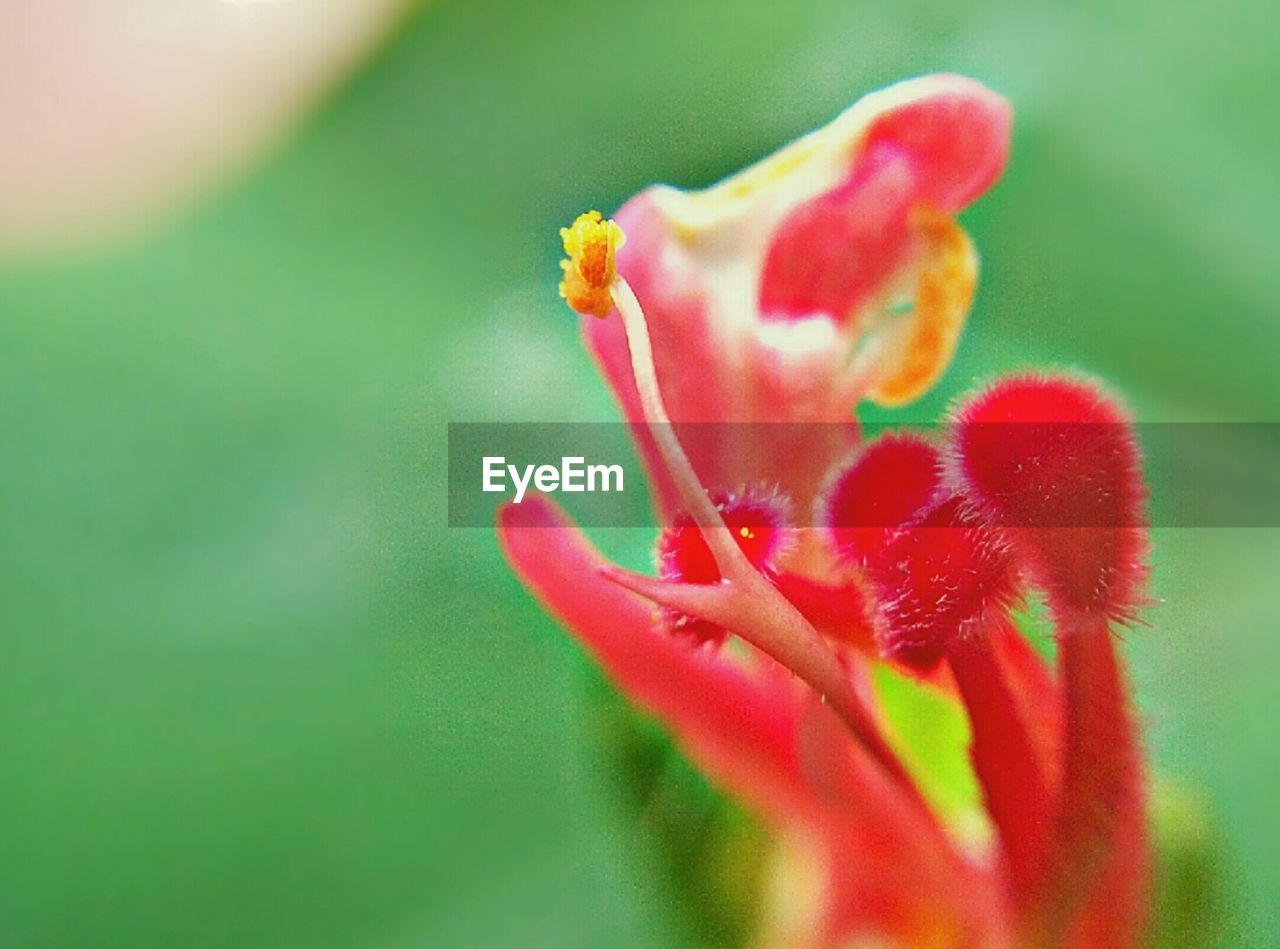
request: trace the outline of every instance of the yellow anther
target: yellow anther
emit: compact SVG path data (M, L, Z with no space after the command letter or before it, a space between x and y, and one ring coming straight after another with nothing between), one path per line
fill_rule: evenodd
M607 317L614 307L610 290L617 276L616 263L616 252L625 243L625 233L611 220L604 220L598 211L590 211L579 216L570 227L561 229L560 233L568 260L560 262L565 276L560 285L560 294L575 311L601 318Z
M743 526L739 532L741 537L745 539L752 539L754 535L750 528Z

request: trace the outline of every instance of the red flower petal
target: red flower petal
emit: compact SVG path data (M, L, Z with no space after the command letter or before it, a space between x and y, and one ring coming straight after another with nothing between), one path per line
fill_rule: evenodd
M515 571L555 616L574 632L628 697L669 724L680 743L705 769L775 817L808 807L810 794L799 773L793 742L799 714L792 694L777 681L751 675L731 661L663 633L658 627L650 605L600 576L597 568L606 562L553 504L541 497L527 497L521 504L504 506L499 513L499 538Z
M1099 949L1122 949L1136 944L1146 920L1151 867L1141 749L1129 698L1129 687L1104 619L1095 629L1078 628L1060 637L1060 663L1067 706L1064 773L1060 810L1042 888L1039 925L1047 940Z
M995 653L1017 715L1024 723L1036 756L1036 770L1045 776L1051 797L1055 797L1061 784L1062 733L1063 729L1061 691L1051 668L1013 625L1000 623L987 633L988 642Z
M858 303L884 282L905 257L909 248L907 216L916 199L916 181L909 158L887 141L867 149L859 159L848 182L793 209L778 227L768 252L761 281L759 306L765 318L804 317L821 314L843 319L852 315Z
M1000 382L959 409L954 448L957 472L992 517L1006 526L1016 548L1047 593L1057 621L1065 722L1061 797L1032 930L1035 939L1048 945L1076 939L1088 946L1129 946L1142 926L1149 864L1141 754L1128 689L1107 621L1132 617L1146 573L1145 494L1131 424L1116 404L1092 384L1072 379L1028 376Z
M972 79L951 75L933 77L941 86L935 94L905 104L878 117L867 132L866 147L869 151L882 143L890 143L911 159L918 181L917 200L943 212L957 212L981 195L997 180L1007 163L1012 114L1008 101Z
M1042 880L1056 798L1051 751L1056 749L1056 693L1041 660L1032 654L1009 619L1002 615L979 634L953 641L947 656L969 716L972 733L971 759L983 790L986 807L997 829L1015 902L1024 906L1039 894L1037 886ZM1035 676L1037 692L1028 691L1028 673ZM1042 718L1046 713L1055 719L1047 728Z
M785 571L775 578L775 584L782 593L821 633L852 646L864 653L870 653L874 646L872 628L871 607L863 590L852 580L836 583L827 583Z
M866 97L828 126L708 191L687 193L664 187L649 188L626 203L615 218L629 239L617 254L618 273L630 283L647 316L658 382L673 423L734 423L722 437L692 435L685 446L704 485L730 487L747 483L776 484L800 506L812 501L827 471L857 444L858 429L850 414L851 402L869 394L846 377L853 338L837 328L859 301L883 290L887 274L929 243L910 219L921 203L949 215L978 196L1002 169L1008 150L1009 108L1002 98L973 80L946 75L909 80ZM643 422L631 376L628 346L619 320L582 320L585 340L631 423ZM896 403L912 396L950 356L956 320L953 306L941 308L945 326L929 325L929 366L908 365L888 396ZM674 498L646 432L636 431L664 517L672 514ZM788 318L826 309L832 312L812 321Z

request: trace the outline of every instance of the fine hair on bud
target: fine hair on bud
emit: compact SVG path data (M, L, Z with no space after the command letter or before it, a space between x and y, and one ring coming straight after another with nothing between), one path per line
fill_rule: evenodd
M883 656L924 672L936 665L958 639L982 634L994 610L1006 611L1018 596L1018 572L1012 560L1010 548L1002 532L985 524L977 509L956 494L930 507L920 518L898 532L867 562L867 573L879 601L879 621L875 632Z
M1146 497L1136 436L1131 421L1117 400L1091 381L1066 375L1027 374L1004 379L964 401L955 409L948 460L949 471L988 519L1004 529L1053 607L1062 616L1132 621L1142 603L1147 568Z

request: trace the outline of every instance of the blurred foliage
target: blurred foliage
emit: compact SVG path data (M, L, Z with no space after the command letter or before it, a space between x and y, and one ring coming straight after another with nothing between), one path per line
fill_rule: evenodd
M1160 949L1196 949L1231 945L1226 941L1227 887L1222 875L1221 842L1206 811L1205 803L1185 787L1169 781L1157 781L1153 793L1153 821L1157 853L1155 909L1149 935L1150 946Z
M1258 1L1049 5L805 0L616 3L438 0L423 11L283 152L149 239L0 275L0 618L0 822L0 944L33 949L144 947L674 946L687 934L668 915L669 889L635 857L635 827L604 789L576 696L576 650L509 575L488 532L444 529L444 426L447 421L611 419L614 411L556 297L556 228L586 206L612 207L652 180L704 185L831 116L862 92L909 74L948 68L976 75L1012 97L1018 117L1012 165L1000 187L964 217L985 259L978 304L952 372L908 417L930 419L977 378L1028 364L1074 364L1101 374L1146 420L1277 418L1279 141L1272 91L1280 80L1275 10ZM1280 929L1280 826L1273 791L1280 758L1272 727L1280 602L1271 594L1280 542L1274 531L1157 531L1155 627L1127 634L1152 756L1160 769L1202 791L1223 838L1173 879L1227 878L1228 908L1180 910L1186 919L1220 912L1230 946L1272 946ZM634 567L648 561L647 538L616 531L599 540Z
M759 923L765 871L776 844L761 822L728 795L716 789L679 753L658 723L634 710L599 673L593 670L585 676L589 682L587 712L593 738L615 780L626 823L635 839L647 842L651 863L668 892L668 903L677 922L694 945L724 949L746 946Z

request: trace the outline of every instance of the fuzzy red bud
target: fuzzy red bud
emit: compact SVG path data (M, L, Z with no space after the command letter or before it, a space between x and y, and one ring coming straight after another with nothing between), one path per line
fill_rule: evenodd
M1147 552L1145 498L1139 454L1132 423L1117 402L1092 382L1060 376L1027 375L1002 380L959 406L953 433L952 463L959 482L987 517L1006 532L1037 583L1046 590L1055 609L1066 616L1099 616L1115 620L1130 620L1141 602Z
M848 466L837 475L825 497L821 516L838 550L852 561L861 563L876 555L895 531L925 510L936 497L941 487L941 460L938 450L921 436L905 433L889 433L881 436L867 444Z

